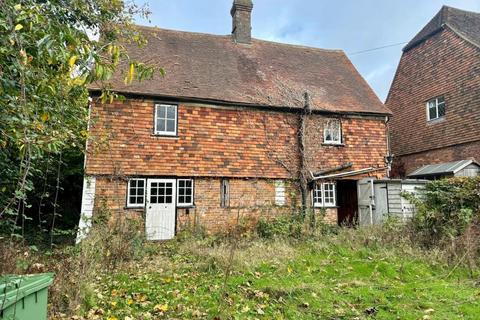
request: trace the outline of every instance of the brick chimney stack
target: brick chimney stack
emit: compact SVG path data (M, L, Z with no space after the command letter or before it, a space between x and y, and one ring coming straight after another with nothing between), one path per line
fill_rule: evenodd
M236 43L251 44L251 13L253 6L252 0L234 0L232 7L230 12L232 16L232 33L233 39Z

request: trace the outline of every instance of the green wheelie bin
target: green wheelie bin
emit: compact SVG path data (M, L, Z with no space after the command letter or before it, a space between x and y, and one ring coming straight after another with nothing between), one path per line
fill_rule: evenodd
M54 277L54 273L43 273L45 274L21 275L9 275L0 277L0 320L47 320L47 315L48 287L52 284Z

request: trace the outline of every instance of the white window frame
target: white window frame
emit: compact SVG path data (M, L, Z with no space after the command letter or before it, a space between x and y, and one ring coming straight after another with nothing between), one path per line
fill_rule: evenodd
M323 132L323 142L324 144L328 144L337 145L342 143L342 131L341 120L339 119L327 119L329 120L325 121ZM338 139L337 140L327 140L328 132L332 130L332 128L328 126L333 122L339 123L338 124L337 131L338 129L337 135ZM334 135L335 134L331 133L332 139L333 139Z
M312 190L312 196L313 206L316 208L323 208L336 207L336 184L332 182L326 182L322 183L318 182L318 184L317 182ZM333 191L333 193L332 198L329 194L328 198L333 199L333 203L332 201L326 202L326 193L327 191L329 191L327 192ZM320 194L320 202L316 201L317 200L315 196L314 195L319 192ZM328 190L326 190L326 186L330 186L328 188L332 187L332 190Z
M427 121L433 121L444 118L446 113L446 104L445 99L443 96L439 96L439 97L434 98L427 101L426 103L426 107ZM430 116L430 103L433 103L431 102L435 103L435 107L434 105L436 117L432 118ZM439 115L439 105L443 105L444 109L444 115L440 116ZM438 102L441 98L442 102Z
M178 122L178 105L172 104L155 104L154 117L154 132L156 135L177 136ZM170 107L174 107L175 109L175 118L173 119L167 117L167 109L165 112L165 118L161 118L165 120L165 130L159 130L157 127L157 119L158 111L159 107L163 107L167 108ZM174 130L172 131L168 131L167 128L167 120L174 120Z
M192 207L194 203L194 183L193 179L189 178L185 179L177 179L177 206L180 207ZM191 201L187 203L188 202L180 202L180 181L190 181L191 183L191 188L190 186L191 194ZM184 187L185 190L188 190L186 189L188 188ZM182 195L185 196L186 196L186 194Z
M230 205L230 187L229 180L227 179L222 179L221 181L220 200L220 206L223 208L228 208Z
M284 206L286 203L286 199L285 195L286 191L285 182L284 180L276 180L275 183L275 205L280 206Z
M145 206L145 200L147 187L146 184L146 179L142 178L132 178L128 180L127 187L127 207L130 208L140 208ZM143 181L143 203L139 204L140 203L131 203L130 201L131 193L131 182L134 181ZM140 189L137 184L135 188L136 190ZM134 196L138 198L138 195L134 195Z

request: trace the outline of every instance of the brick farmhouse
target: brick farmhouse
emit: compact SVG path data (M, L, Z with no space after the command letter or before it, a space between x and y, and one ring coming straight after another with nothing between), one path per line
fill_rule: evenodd
M298 181L300 168L308 168L309 180L308 206L326 214L325 219L334 223L352 221L357 213L357 181L364 177L386 177L385 157L388 153L386 124L390 112L379 100L342 51L322 49L264 41L251 38L250 16L253 5L250 0L235 0L232 8L233 30L231 35L225 36L167 30L153 27L138 27L149 43L143 47L129 46L130 57L158 62L166 71L166 75L127 85L116 74L111 83L113 89L125 96L125 100L102 104L98 98L99 90L92 89L90 132L95 143L88 143L86 161L82 214L88 218L103 205L121 215L144 217L147 236L151 239L169 239L180 229L191 226L200 227L212 232L224 231L239 221L255 222L261 217L292 213L301 201Z
M432 20L404 47L402 56L385 105L394 113L390 122L391 148L395 158L391 175L402 176L408 175L422 166L471 159L480 160L480 14L444 6Z

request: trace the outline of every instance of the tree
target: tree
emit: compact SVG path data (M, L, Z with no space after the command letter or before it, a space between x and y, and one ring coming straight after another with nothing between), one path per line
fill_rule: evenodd
M114 0L0 0L0 98L1 115L0 120L0 222L13 221L13 230L27 217L22 213L30 207L29 195L38 193L40 186L36 184L46 167L51 166L51 159L57 160L53 167L60 170L62 163L62 152L68 150L83 151L85 140L87 136L88 102L88 86L95 82L103 88L102 100L112 100L117 96L108 89L108 80L116 69L122 69L126 83L151 77L154 71L153 67L130 59L119 39L130 39L141 46L145 41L133 26L133 18L137 15L148 16L147 8ZM53 199L58 197L60 173L52 174L56 182ZM56 213L56 200L53 201L53 221ZM103 35L98 39L94 39L97 34Z

